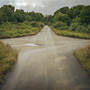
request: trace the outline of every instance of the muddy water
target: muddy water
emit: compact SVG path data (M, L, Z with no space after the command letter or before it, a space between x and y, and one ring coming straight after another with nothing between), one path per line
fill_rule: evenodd
M2 90L90 90L90 78L88 75L80 65L73 55L74 50L77 48L82 47L86 45L90 44L90 40L86 40L70 38L66 37L58 36L52 32L50 28L47 26L45 26L39 34L35 36L23 37L22 38L6 39L2 40L4 43L9 44L19 52L19 55L17 63L13 69L11 73L9 73L8 79L6 83L3 87Z

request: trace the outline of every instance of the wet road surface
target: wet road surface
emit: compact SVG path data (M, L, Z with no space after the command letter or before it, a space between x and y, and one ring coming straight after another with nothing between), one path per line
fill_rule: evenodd
M78 62L73 55L74 50L75 50L80 47L90 44L90 40L79 39L71 38L66 37L58 36L53 32L51 30L48 26L45 26L40 33L35 36L31 36L19 38L7 39L2 40L4 43L9 44L19 52L18 60L16 64L13 68L11 72L9 73L8 78L6 83L3 87L2 90L90 90L90 78L88 75Z

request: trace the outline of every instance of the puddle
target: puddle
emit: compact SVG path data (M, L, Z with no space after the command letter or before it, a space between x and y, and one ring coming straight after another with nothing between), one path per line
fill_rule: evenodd
M32 43L27 43L29 44L25 44L25 46L39 46L39 45Z

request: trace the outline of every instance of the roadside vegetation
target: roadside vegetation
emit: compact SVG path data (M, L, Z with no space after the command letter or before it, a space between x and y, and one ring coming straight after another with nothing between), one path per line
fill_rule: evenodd
M12 49L9 45L4 45L1 41L0 44L0 84L1 86L4 82L5 77L7 73L15 62L16 62L17 57L17 53L16 50Z
M29 12L24 12L24 10L16 9L15 11L15 7L14 7L10 5L2 5L4 6L0 7L0 38L11 38L24 36L33 35L37 34L41 29L41 27L42 29L44 25L43 23L44 17L41 13ZM4 82L5 77L7 73L16 61L17 57L17 53L16 50L12 49L9 45L4 45L1 41L0 44L0 85L1 87Z
M10 23L12 22L3 23L0 27L0 38L11 38L24 36L33 35L37 34L39 32L43 26L44 25L40 22L36 23L38 22L30 22L26 21L22 23Z
M52 27L51 27L54 32L58 35L71 37L83 39L90 39L90 34L87 33L77 32L65 30L59 30Z
M41 29L44 25L43 23L44 19L44 17L41 13L29 12L24 12L24 10L16 9L15 11L15 7L14 7L10 5L5 5L1 7L0 10L0 38L8 38L19 37L24 36L37 34Z
M90 4L89 6L79 5L77 6L75 6L71 8L67 7L60 8L60 9L55 12L53 16L50 16L52 15L46 17L48 24L48 25L52 27L52 29L56 29L52 31L54 31L59 35L74 37L84 38L89 39L90 37Z
M51 15L45 16L43 14L34 12L24 12L24 10L16 9L15 11L15 7L14 7L10 5L5 5L0 8L0 38L8 38L24 36L31 35L35 34L40 31L41 28L46 24L52 27L54 27L52 28L56 30L54 30L57 34L57 30L58 30L58 34L65 36L76 37L89 39L90 37L90 5L87 6L83 5L78 5L71 8L67 7L68 6L64 7L63 7L58 10L53 14L55 15Z
M67 36L71 37L80 38L90 39L90 5L88 6L80 5L72 7L73 8L65 7L61 8L54 13L54 15L51 15L45 16L40 13L32 12L25 12L24 10L16 9L15 11L15 7L14 7L10 5L5 5L1 7L0 8L0 38L11 38L25 36L34 35L38 33L45 24L50 26L55 33L59 35ZM4 79L5 75L11 67L16 61L17 57L17 55L16 51L12 49L9 45L4 45L1 41L0 43L0 84L3 84ZM90 46L87 47L82 49L78 49L75 53L75 55L80 62L83 66L89 73L90 75Z
M85 69L89 74L90 76L90 44L89 46L82 48L76 50L75 53L76 58L78 59L80 63Z

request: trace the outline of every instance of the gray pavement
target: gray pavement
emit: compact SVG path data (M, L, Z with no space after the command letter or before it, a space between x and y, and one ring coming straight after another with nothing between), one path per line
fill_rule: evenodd
M9 44L19 52L18 60L16 64L13 68L11 72L9 73L7 81L3 87L2 90L90 90L90 77L87 73L81 66L73 55L73 53L76 49L84 46L90 44L90 40L78 39L66 37L58 36L47 26L45 26L41 31L41 32L34 36L23 37L19 38L6 39L2 39L3 42L7 44L7 43Z

